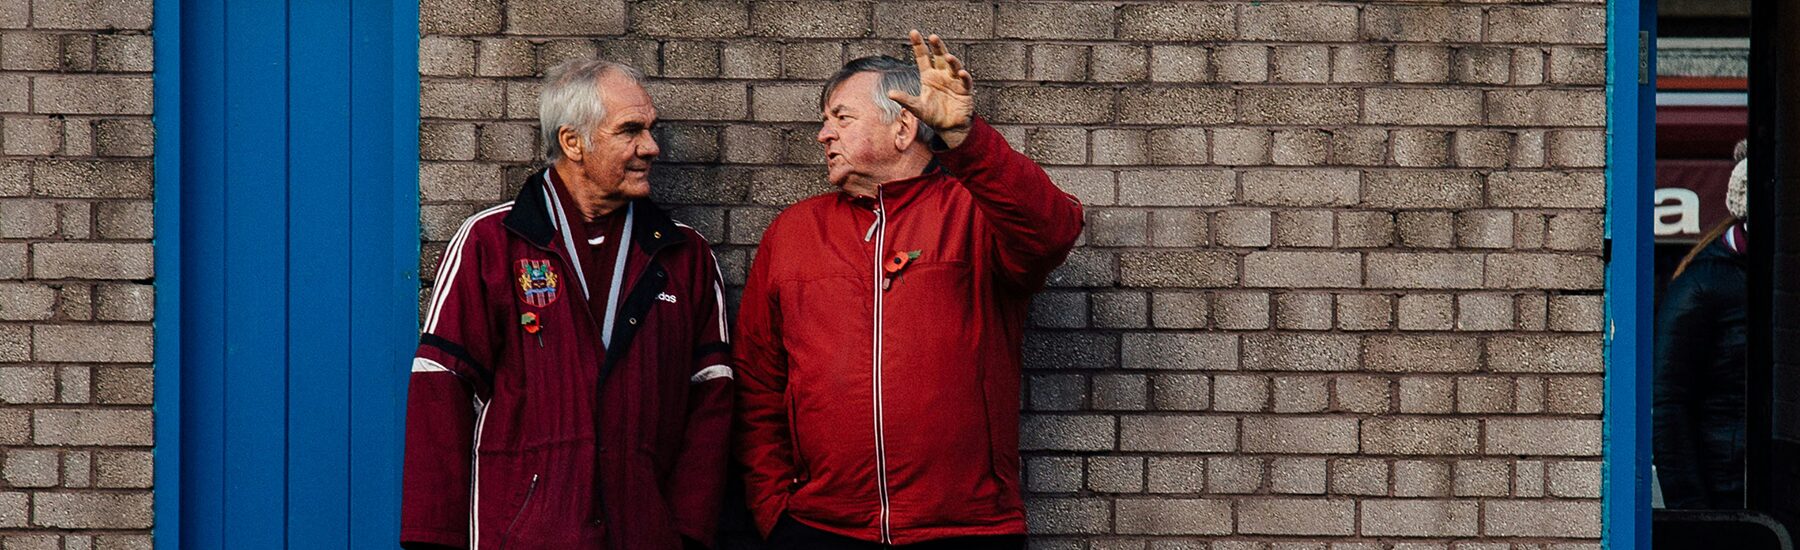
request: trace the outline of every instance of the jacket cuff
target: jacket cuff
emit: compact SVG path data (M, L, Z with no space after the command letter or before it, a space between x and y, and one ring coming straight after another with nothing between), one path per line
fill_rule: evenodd
M954 168L978 160L992 150L996 141L1001 144L1005 144L1004 137L981 117L976 116L971 119L967 137L956 147L952 148L939 136L934 134L929 144L929 149L943 162Z

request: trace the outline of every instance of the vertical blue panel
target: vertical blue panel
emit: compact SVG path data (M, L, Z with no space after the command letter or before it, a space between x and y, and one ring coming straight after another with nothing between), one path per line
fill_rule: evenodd
M352 277L352 166L345 162L353 145L361 145L351 131L349 79L339 77L351 63L351 10L347 0L310 0L289 5L288 158L288 295L290 299L287 365L288 548L350 548L344 526L350 520L349 443L346 428L352 426L349 395L353 389L349 375L356 335L352 332L351 297L340 290L356 287Z
M159 515L154 523L154 546L178 549L181 538L181 522L176 512L182 507L182 436L180 406L182 394L180 319L183 311L180 300L182 241L181 153L184 133L181 128L183 80L182 45L182 1L155 2L154 67L154 179L161 184L154 189L155 304L154 333L154 414L155 445L153 449L155 490L153 510Z
M364 284L351 284L353 348L351 363L351 414L358 420L349 426L351 447L349 500L358 512L350 518L349 532L353 548L392 546L399 537L399 497L404 403L408 361L416 338L418 236L417 213L417 6L402 0L390 3L362 2L355 5L350 33L356 37L349 72L351 87L350 118L357 145L349 152L352 169L351 225L357 238L351 260L354 273L378 274Z
M182 384L180 402L167 405L180 411L182 459L181 465L181 544L172 547L202 549L224 548L224 368L224 341L232 336L224 320L225 288L223 237L231 230L220 223L219 214L225 210L227 191L223 176L226 153L224 129L227 118L225 83L228 73L224 57L227 29L223 0L191 0L184 3L179 22L158 21L159 27L179 25L183 30L180 58L182 66L180 181L158 180L158 190L179 185L182 203L180 227L182 277L178 283L180 308L179 327L182 353L176 364L159 364L157 378L170 369L180 369Z
M157 545L168 549L271 548L334 549L393 547L398 539L399 482L405 382L417 328L417 3L408 0L259 2L172 0L157 5L157 221L158 227L157 412Z
M226 125L225 185L227 189L225 255L220 266L225 276L225 318L230 332L225 344L225 539L227 548L277 548L284 543L287 361L287 202L288 168L286 2L227 2L226 7L226 104L229 110Z
M1652 238L1649 225L1654 153L1654 0L1628 0L1608 4L1608 192L1607 229L1612 245L1607 272L1607 360L1604 419L1603 544L1612 549L1650 549L1650 395ZM1650 32L1642 45L1652 49L1640 65L1640 31Z

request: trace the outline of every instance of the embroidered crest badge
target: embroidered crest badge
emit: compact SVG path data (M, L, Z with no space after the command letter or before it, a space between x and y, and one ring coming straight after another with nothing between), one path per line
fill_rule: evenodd
M549 260L537 260L523 259L518 262L518 281L521 293L521 300L530 305L537 307L546 307L555 301L559 295L558 278Z

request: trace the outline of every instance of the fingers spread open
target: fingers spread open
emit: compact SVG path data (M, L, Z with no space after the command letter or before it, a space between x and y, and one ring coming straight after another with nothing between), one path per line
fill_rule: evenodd
M931 56L923 39L918 30L913 30L909 32L909 39L916 63L920 71L923 72L930 69L932 65L930 60Z
M948 67L947 63L945 59L950 55L946 46L938 35L932 34L929 39L931 50L933 56L932 63L933 68L943 69Z

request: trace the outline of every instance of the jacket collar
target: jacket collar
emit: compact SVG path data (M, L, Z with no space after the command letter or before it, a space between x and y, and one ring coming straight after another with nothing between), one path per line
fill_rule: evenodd
M513 208L503 220L503 225L535 246L548 249L554 248L559 232L568 226L557 223L557 217L553 215L556 199L550 195L555 192L549 183L549 168L537 172L528 178L515 199ZM635 210L632 241L646 254L652 255L669 246L683 242L687 239L666 212L648 198L631 201Z
M919 175L883 183L877 189L877 193L888 205L892 209L909 202L922 190L943 179L948 174L934 156ZM877 202L875 198L855 196L840 190L839 197L864 208L870 208Z

